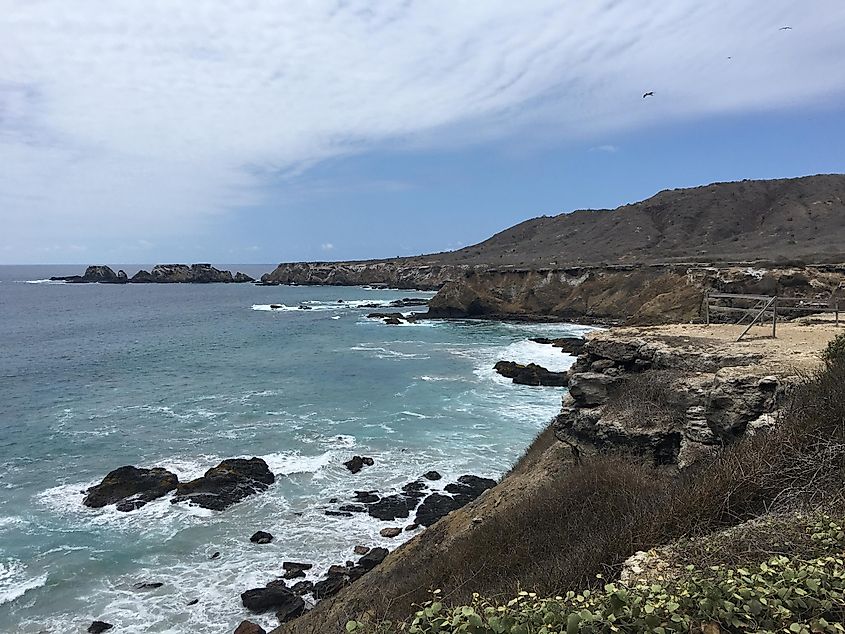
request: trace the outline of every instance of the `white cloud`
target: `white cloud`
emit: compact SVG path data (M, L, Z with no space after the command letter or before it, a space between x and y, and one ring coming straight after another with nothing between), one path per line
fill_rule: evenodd
M321 249L324 251L332 251L334 248L334 244L330 243L325 243L321 244Z
M267 173L294 175L327 158L385 146L444 147L499 138L581 140L664 121L831 102L844 93L845 5L841 0L710 0L624 0L590 3L563 0L381 3L344 1L280 2L273 0L128 0L104 3L93 0L0 0L0 216L8 242L24 245L45 237L115 236L192 226L200 217L259 202ZM777 31L788 22L793 31Z
M603 145L595 146L589 149L594 152L613 153L617 153L620 149L618 146L610 144L605 144Z

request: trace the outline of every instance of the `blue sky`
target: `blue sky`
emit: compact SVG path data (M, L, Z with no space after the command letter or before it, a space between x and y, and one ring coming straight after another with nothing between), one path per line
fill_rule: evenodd
M251 0L220 2L45 0L37 3L0 1L0 263L62 263L200 261L242 263L387 257L458 248L532 216L635 202L662 189L746 178L775 178L845 170L845 4L838 0L715 0L710 2L638 0L586 3L572 1L355 3L349 2L280 3Z

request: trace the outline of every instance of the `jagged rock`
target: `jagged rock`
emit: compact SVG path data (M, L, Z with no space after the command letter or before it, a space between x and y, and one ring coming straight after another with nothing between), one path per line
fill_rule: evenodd
M266 587L247 590L241 594L241 599L244 606L249 610L256 613L268 612L274 610L279 611L288 610L296 612L297 607L304 610L304 604L301 598L285 587L278 584L268 585Z
M178 485L173 502L187 501L212 510L223 510L249 496L263 491L276 480L263 459L254 457L250 459L237 458L224 460L217 466L207 471L203 477Z
M287 573L296 572L304 572L312 569L313 565L309 563L293 562L286 562L288 561L282 563L282 567Z
M563 353L578 355L586 344L586 340L580 337L566 337L550 339L550 338L539 337L530 339L533 342L547 345L551 345L555 347L560 348Z
M632 363L637 358L641 345L641 341L621 341L612 339L592 340L589 347L591 355L624 364Z
M469 475L465 475L460 477L457 483L451 483L445 487L446 491L453 494L452 496L437 493L433 493L426 498L417 510L414 523L428 527L450 512L462 507L496 484L495 480Z
M125 272L121 270L117 274L108 266L101 265L97 266L88 266L82 276L56 276L49 278L53 281L64 281L70 283L95 283L118 284L126 283L127 280Z
M374 464L374 460L369 457L364 457L356 455L351 459L343 463L350 472L354 474L359 473L364 466L371 466Z
M139 508L148 502L163 496L177 487L178 479L176 475L162 468L142 469L132 466L125 466L114 470L107 474L101 483L88 489L82 504L92 508L100 508L107 505L121 502L125 500L127 504L121 504L118 510L129 511Z
M426 497L424 490L428 487L424 482L417 480L418 481L413 481L403 485L402 490L405 497L420 498Z
M394 538L402 533L402 529L398 527L388 527L380 530L380 535L383 537L390 538Z
M134 283L219 283L250 282L255 281L242 273L237 281L230 271L219 270L206 263L189 265L177 264L156 265L151 272L142 269L128 281Z
M256 281L251 277L241 272L237 272L233 277L233 283L250 283Z
M568 382L567 372L552 372L543 367L533 363L524 365L511 361L499 361L494 365L494 369L501 375L507 378L511 378L514 383L523 385L538 386L566 386Z
M91 623L87 629L88 634L102 634L102 633L112 629L114 625L100 620L96 620Z
M296 583L291 587L291 591L300 596L309 593L313 590L314 584L311 580L304 580Z
M427 472L422 476L426 479L434 481L439 480L442 478L441 474L434 470L432 470Z
M355 554L359 555L363 555L367 554L370 550L370 548L362 545L356 545L353 550Z
M274 613L280 624L283 624L300 616L305 612L305 603L301 596L295 593L291 593L294 595L292 599Z
M569 380L569 393L578 405L582 407L592 407L604 404L608 399L610 386L615 382L614 378L607 375L593 372L574 373Z
M274 538L273 535L268 532L262 531L258 531L250 537L250 542L258 544L268 544L272 542Z
M339 592L348 582L348 578L342 574L334 574L314 584L312 594L316 600L321 600L333 596Z
M363 513L367 512L367 509L364 505L349 504L345 505L341 505L338 510L353 513Z
M366 570L370 570L379 564L385 559L389 552L386 548L377 547L372 549L358 560L358 565Z
M358 502L364 503L366 504L376 502L380 499L375 491L354 491L355 500Z
M415 498L397 495L394 495L381 498L378 502L369 505L367 510L370 516L374 517L383 521L392 521L398 518L405 518L409 517L410 511L414 509L418 502Z
M266 634L266 631L262 627L255 623L247 620L243 620L235 630L233 634Z

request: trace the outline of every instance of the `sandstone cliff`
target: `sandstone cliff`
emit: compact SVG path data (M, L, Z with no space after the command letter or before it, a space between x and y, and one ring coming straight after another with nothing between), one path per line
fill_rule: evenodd
M262 276L261 281L265 283L344 286L351 285L377 285L401 289L438 290L446 281L460 278L470 267L456 266L428 265L411 260L386 260L382 261L350 262L283 263L270 273Z

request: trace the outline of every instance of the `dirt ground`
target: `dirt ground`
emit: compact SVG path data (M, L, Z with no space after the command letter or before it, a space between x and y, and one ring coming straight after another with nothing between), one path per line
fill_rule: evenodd
M726 324L675 324L641 327L621 327L612 329L614 338L623 335L645 339L659 339L671 347L704 349L712 353L736 354L747 353L763 355L761 364L771 368L773 373L785 373L804 372L814 369L820 362L820 355L830 340L839 334L845 334L845 315L840 314L840 324L836 327L833 313L777 323L776 338L772 339L772 324L755 325L741 341L736 340L746 327ZM596 331L591 337L603 337L608 331Z

